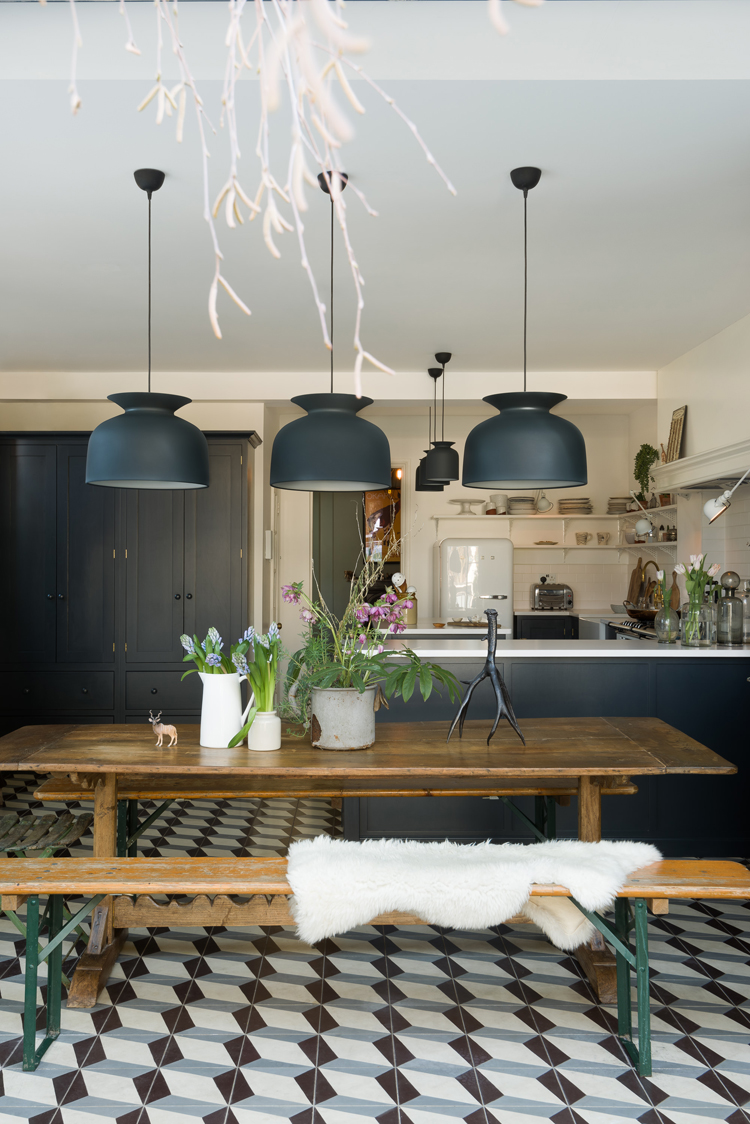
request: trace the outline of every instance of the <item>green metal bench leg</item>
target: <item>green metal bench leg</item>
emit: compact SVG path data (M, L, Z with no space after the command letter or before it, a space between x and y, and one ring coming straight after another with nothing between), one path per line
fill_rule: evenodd
M46 1041L51 1042L59 1035L61 1026L62 972L63 950L61 941L47 957L47 1012ZM57 935L62 927L63 913L63 903L61 895L56 894L50 896L50 917L49 934L50 940Z
M35 1052L37 993L37 981L39 957L38 937L39 929L39 899L36 894L27 899L25 984L23 1026L23 1071L36 1070L38 1063Z
M641 1076L651 1076L652 1070L650 1013L648 939L647 930L648 923L646 901L642 899L636 899L634 904L636 948L636 972L639 1056L638 1071Z
M27 899L27 932L25 986L23 1026L23 1071L35 1071L45 1052L60 1034L61 1022L62 957L62 944L58 943L48 957L46 1034L40 1046L36 1049L36 1019L39 954L38 940L39 930L39 898L35 895ZM49 907L50 924L49 929L50 942L59 933L62 926L62 897L53 894L50 898Z
M630 966L624 956L616 950L617 1009L618 1025L618 1035L628 1051L633 1061L637 1064L637 1058L632 1042L632 1011L630 977ZM618 898L615 903L615 929L621 941L629 946L629 933L631 926L629 900ZM629 1046L633 1048L633 1054L630 1054Z

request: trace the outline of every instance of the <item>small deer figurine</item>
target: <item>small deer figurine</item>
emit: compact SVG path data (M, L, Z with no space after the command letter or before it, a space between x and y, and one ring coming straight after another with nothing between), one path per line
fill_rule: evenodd
M156 747L160 748L163 744L163 738L166 734L170 739L168 747L171 747L177 743L177 729L172 725L166 725L161 723L160 719L162 712L160 711L155 718L151 710L149 720L153 727L153 730L157 737Z

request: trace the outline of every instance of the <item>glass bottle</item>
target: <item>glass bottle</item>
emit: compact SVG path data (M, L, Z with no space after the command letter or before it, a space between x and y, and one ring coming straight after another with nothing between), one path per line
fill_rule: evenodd
M737 595L743 604L743 642L750 645L750 580L745 579L740 582L740 586Z
M743 641L743 616L744 606L742 601L735 594L735 590L739 587L740 581L739 575L732 571L726 571L721 578L721 584L725 592L718 604L717 635L717 644L724 646L741 646Z
M680 619L676 611L667 606L662 606L657 613L654 622L654 626L657 636L657 642L660 644L673 644L677 641L680 631Z

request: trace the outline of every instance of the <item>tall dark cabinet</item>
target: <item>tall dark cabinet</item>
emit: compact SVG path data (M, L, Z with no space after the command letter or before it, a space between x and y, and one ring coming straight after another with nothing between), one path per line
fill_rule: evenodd
M255 433L208 434L211 482L207 490L177 492L117 490L86 485L85 469L88 434L23 434L0 434L0 733L33 722L146 722L149 709L160 710L173 721L197 721L200 707L200 683L196 675L180 683L183 670L180 633L204 635L211 624L230 642L248 625L248 510L253 449L260 443Z

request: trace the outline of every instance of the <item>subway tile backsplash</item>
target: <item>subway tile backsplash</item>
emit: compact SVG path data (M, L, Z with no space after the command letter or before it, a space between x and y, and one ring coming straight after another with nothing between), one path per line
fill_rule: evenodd
M597 610L608 610L611 603L620 604L626 595L629 578L633 566L625 563L605 564L601 563L591 564L552 564L548 562L544 564L534 563L514 564L514 607L518 611L530 608L530 586L544 574L554 575L554 581L567 583L573 591L575 611L582 612Z

